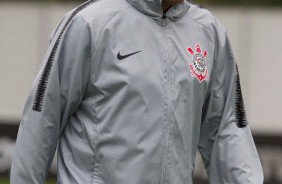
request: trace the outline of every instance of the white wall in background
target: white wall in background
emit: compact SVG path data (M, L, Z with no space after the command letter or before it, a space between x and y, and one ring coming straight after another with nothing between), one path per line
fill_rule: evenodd
M241 81L247 114L253 131L263 133L282 133L282 70L282 9L239 8L215 7L209 8L220 20L227 29L239 66L241 77ZM73 8L78 4L40 4L6 3L0 2L0 120L19 120L28 94L33 80L41 63L44 53L47 48L50 34L53 29L66 12Z
M263 133L276 133L280 135L282 132L282 51L282 9L268 8L226 8L212 8L213 13L219 18L222 23L227 29L234 51L239 66L241 77L241 81L247 114L253 131Z
M53 29L61 19L65 13L75 7L77 5L71 4L46 4L24 3L8 3L0 2L0 120L19 120L33 81L38 71L41 64L41 61L49 43L49 37Z

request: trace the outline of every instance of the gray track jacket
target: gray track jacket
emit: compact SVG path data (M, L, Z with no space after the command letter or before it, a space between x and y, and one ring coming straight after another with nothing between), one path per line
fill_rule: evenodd
M263 180L262 169L245 114L236 64L224 29L215 17L206 10L190 2L184 2L171 8L166 14L162 13L161 0L103 0L99 1L88 1L66 15L54 32L41 69L34 83L23 113L11 173L11 184L43 184L55 151L58 145L58 184L191 184L197 147L201 153L211 184L261 184Z

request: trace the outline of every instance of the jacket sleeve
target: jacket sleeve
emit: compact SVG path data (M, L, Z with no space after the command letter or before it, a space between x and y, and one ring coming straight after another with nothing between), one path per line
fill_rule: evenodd
M215 62L215 69L213 72L213 76L210 89L203 108L200 137L198 147L203 159L211 184L263 184L263 177L262 168L246 117L241 90L238 69L232 53L228 39L225 32L219 35L218 41L216 41Z
M79 106L87 89L90 74L91 62L91 44L90 31L87 22L81 17L74 17L73 14L65 17L56 29L45 57L44 57L42 66L33 84L31 92L26 103L19 128L12 166L11 173L11 184L41 184L45 183L45 178L48 172L61 134L67 121L68 117L75 113Z

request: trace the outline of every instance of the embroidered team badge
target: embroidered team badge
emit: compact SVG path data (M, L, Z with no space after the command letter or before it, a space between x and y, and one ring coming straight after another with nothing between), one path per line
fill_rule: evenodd
M192 61L189 65L191 73L191 75L196 77L199 81L200 82L205 81L208 73L208 70L206 66L206 61L205 59L208 54L207 51L202 51L201 47L198 43L195 47L195 53L194 51L191 47L187 48L187 50L192 56Z

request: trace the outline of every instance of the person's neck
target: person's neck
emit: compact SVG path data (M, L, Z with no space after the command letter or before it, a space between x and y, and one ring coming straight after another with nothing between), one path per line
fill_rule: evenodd
M166 13L171 7L171 5L167 3L165 2L167 1L162 1L163 11L163 13Z

